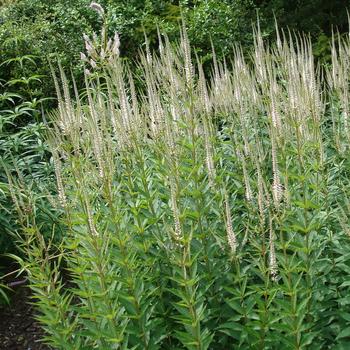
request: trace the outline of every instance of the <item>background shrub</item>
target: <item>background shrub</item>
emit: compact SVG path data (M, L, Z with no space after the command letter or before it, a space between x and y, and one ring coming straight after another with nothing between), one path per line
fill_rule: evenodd
M117 31L122 39L121 53L124 57L133 60L144 41L144 33L148 36L152 49L158 47L157 36L157 25L173 40L178 37L178 24L182 13L188 25L188 34L191 41L196 43L196 51L202 56L210 58L212 41L219 57L230 57L233 45L238 42L244 47L251 47L253 40L250 29L259 14L264 39L274 37L274 13L280 26L307 32L311 32L319 56L323 57L333 28L337 27L341 33L347 32L347 18L344 2L340 0L329 2L320 0L291 2L282 0L256 1L258 0L240 1L223 0L217 1L208 0L192 1L163 0L159 1L148 0L144 1L131 0L125 1L105 0L100 2L107 10L110 35ZM4 65L0 68L1 76L5 81L24 76L40 76L41 84L33 83L30 90L22 88L20 92L26 99L29 92L36 98L54 96L54 88L46 58L58 58L66 71L71 69L79 86L83 84L81 64L79 52L83 51L84 45L82 38L83 33L92 34L100 29L101 21L95 12L89 8L89 0L70 1L66 0L53 1L33 0L18 0L2 6L0 10L1 23L0 28L0 61L31 55L36 57L36 65L31 65L28 60L19 73L19 65Z

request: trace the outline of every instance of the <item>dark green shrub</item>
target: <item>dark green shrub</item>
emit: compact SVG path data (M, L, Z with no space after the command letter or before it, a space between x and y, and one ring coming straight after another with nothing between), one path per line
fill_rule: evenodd
M245 47L250 47L253 42L251 32L252 23L256 23L257 14L259 14L263 36L268 38L274 35L274 12L280 26L303 31L311 31L319 51L323 36L329 38L333 26L338 25L341 32L347 32L346 12L342 1L326 2L318 0L310 1L297 1L296 5L284 0L256 1L210 0L189 1L185 0L126 0L104 0L100 3L106 8L108 25L110 35L116 31L120 34L122 41L121 52L124 57L133 60L144 41L144 32L147 36L152 48L158 48L157 26L173 40L178 37L178 23L183 15L188 25L188 34L191 41L196 43L196 50L199 55L211 57L211 41L219 56L231 57L233 45L238 42ZM0 9L0 63L17 57L36 56L36 66L26 60L23 68L11 63L0 67L0 76L7 81L18 77L41 76L41 84L33 82L30 91L23 86L19 91L26 99L29 92L36 98L54 96L54 90L47 59L59 59L62 65L67 71L72 70L78 85L82 86L82 66L79 53L83 50L83 32L91 35L93 31L98 32L101 27L101 20L95 12L89 8L90 0L58 0L18 0Z
M15 252L16 231L23 218L18 216L18 211L13 202L14 194L9 182L15 181L17 185L24 187L29 186L36 198L38 219L43 229L51 234L52 219L54 215L51 211L47 196L53 188L53 169L50 159L51 155L45 140L48 128L47 122L42 119L43 105L47 99L35 97L35 86L40 86L42 78L36 75L26 78L20 77L1 83L0 88L0 216L0 254ZM35 67L36 62L32 56L23 56L2 64L19 66L19 72L24 72L26 64ZM25 207L20 203L22 214L25 217ZM20 94L21 90L28 95L26 97Z

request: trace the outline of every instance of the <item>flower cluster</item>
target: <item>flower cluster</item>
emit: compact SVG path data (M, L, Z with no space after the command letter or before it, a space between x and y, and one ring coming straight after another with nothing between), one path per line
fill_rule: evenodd
M82 34L85 42L85 47L86 53L81 52L80 56L81 60L91 66L92 69L95 69L110 64L115 61L115 59L119 57L120 53L119 49L120 45L120 41L118 33L116 31L113 38L107 38L107 32L105 22L101 31L100 38L94 32L91 39L87 34ZM105 13L103 9L98 3L92 2L90 5L90 7L100 14L104 18ZM90 72L87 68L85 73L89 74Z

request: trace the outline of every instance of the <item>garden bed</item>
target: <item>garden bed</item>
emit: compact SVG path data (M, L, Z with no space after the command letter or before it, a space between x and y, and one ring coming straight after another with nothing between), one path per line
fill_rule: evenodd
M33 305L30 304L30 292L27 286L17 286L11 296L11 301L10 305L4 305L0 306L0 349L23 350L47 350L51 349L40 341L43 337L43 332L35 318L35 311Z

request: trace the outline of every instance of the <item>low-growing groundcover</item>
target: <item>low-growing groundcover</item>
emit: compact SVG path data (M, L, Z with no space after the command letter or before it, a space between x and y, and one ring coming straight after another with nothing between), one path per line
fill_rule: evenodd
M24 259L19 259L27 273L42 326L46 333L45 341L56 349L345 349L350 346L350 331L349 178L349 101L350 37L334 41L332 48L332 67L316 67L310 42L306 37L281 35L273 47L265 45L258 29L255 34L255 46L248 63L239 47L235 47L232 62L213 62L211 78L205 77L200 60L192 56L186 31L183 25L179 45L172 46L166 37L160 37L159 54L152 54L148 49L140 56L139 67L145 77L144 85L137 90L130 69L119 57L119 38L108 39L102 30L101 39L85 37L87 50L84 54L86 87L83 95L71 97L64 71L56 80L59 108L51 117L55 125L48 138L55 166L57 185L57 214L66 232L60 245L45 241L35 217L35 201L27 190L17 188L15 179L12 188L22 200L16 205L29 207L22 231ZM97 3L92 6L103 17L103 10Z

